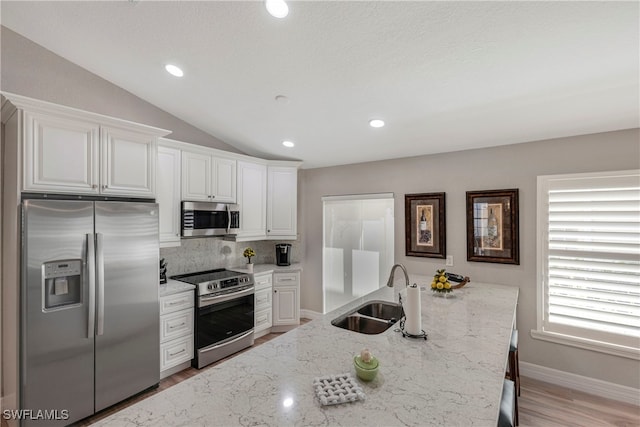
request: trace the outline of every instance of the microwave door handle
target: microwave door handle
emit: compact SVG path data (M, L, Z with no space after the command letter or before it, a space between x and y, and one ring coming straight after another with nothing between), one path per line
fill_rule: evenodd
M227 215L227 231L226 229L227 234L230 234L231 224L231 212L229 204L226 205Z

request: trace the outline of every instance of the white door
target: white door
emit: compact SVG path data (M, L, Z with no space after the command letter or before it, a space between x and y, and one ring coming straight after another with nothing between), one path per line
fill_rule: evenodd
M219 158L214 157L213 162L215 165L215 175L213 184L213 201L229 203L236 203L236 160Z
M299 305L298 286L279 286L274 288L273 303L273 326L288 325L299 324Z
M159 144L158 151L157 188L157 194L156 201L159 206L159 239L161 247L176 246L180 246L180 185L181 179L180 168L181 164L180 157L180 150Z
M212 160L211 156L193 152L183 151L182 154L182 200L189 201L211 201L212 192L211 185L212 178L211 174L212 166Z
M25 147L23 190L28 191L70 193L82 193L97 194L99 190L99 124L80 120L62 118L51 115L25 112L24 118L25 122Z
M242 161L238 161L238 203L240 206L240 230L237 237L254 237L258 239L266 237L266 165Z
M101 193L106 194L140 196L147 197L155 197L155 173L157 157L157 137L117 127L101 127L101 155Z
M287 237L296 239L297 229L297 168L287 167L269 167L267 181L268 181L267 204L267 236L277 238Z

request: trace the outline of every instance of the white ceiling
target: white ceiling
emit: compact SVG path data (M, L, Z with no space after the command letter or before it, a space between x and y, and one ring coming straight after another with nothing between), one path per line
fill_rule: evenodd
M305 1L289 2L290 14L284 19L272 18L259 1L137 1L107 2L1 2L1 24L249 154L273 158L300 158L307 168L420 155L629 128L639 127L639 2L459 2ZM162 66L173 62L185 70L182 80L168 75ZM380 129L369 128L368 119L383 118L388 125ZM294 149L285 149L280 142L287 138L297 143ZM286 104L275 101L277 94L289 97Z

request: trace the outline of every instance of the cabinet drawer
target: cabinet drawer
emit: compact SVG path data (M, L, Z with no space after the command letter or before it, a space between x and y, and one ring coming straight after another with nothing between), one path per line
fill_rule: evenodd
M161 323L160 338L161 342L165 342L175 338L181 337L187 335L192 335L193 331L194 313L194 309L191 308L162 316L161 317L160 325Z
M160 371L162 371L190 360L193 358L193 335L188 336L172 340L162 344L160 349L161 353L161 358Z
M271 287L259 290L255 292L255 309L256 311L268 308L271 308L272 300L272 291Z
M194 306L194 293L191 291L176 294L167 296L160 299L160 313L161 315L178 311Z
M294 286L299 284L300 278L300 272L294 272L292 273L278 273L274 274L274 285L292 285Z
M257 290L272 286L272 273L267 273L269 274L255 275L254 274L255 289Z
M268 328L272 326L272 310L269 306L269 308L258 311L255 312L255 321L254 332L258 332Z

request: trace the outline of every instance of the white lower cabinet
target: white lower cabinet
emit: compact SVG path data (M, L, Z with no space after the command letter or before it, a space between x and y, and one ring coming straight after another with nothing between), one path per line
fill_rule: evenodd
M273 276L273 305L272 332L283 332L294 328L300 324L300 272L293 272L279 273L275 272Z
M255 299L254 310L255 314L254 337L259 337L268 334L272 325L272 273L254 274L255 288Z
M194 295L193 290L165 296L160 298L160 377L164 378L189 366L194 354L194 335Z

